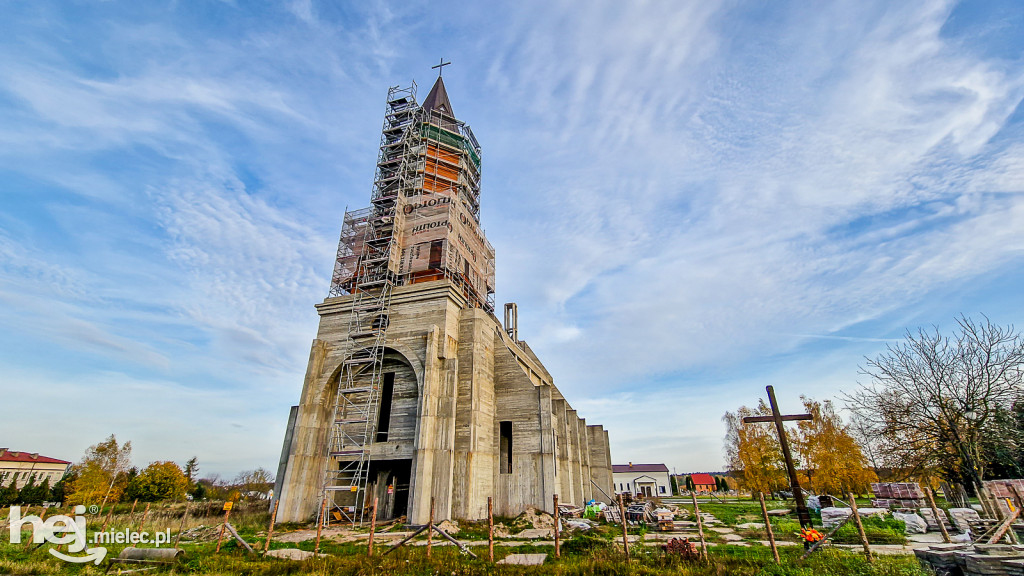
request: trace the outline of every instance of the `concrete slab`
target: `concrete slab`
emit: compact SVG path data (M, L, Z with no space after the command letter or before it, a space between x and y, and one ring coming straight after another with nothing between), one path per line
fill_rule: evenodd
M553 538L553 529L547 528L533 528L531 529L526 529L514 535L515 538L530 539L547 538Z
M300 561L305 560L314 556L313 552L306 551L298 549L275 549L267 552L266 555L272 557ZM326 556L323 554L317 554L317 556Z
M944 541L941 533L935 532L931 532L923 534L911 534L907 535L907 539L911 542L930 543L943 543Z
M735 534L723 534L722 537L725 540L730 543L741 541L744 539L742 536Z
M727 527L709 527L709 530L722 534L729 534L735 532L734 529Z
M527 565L533 566L538 565L542 565L547 558L547 554L511 554L496 562L496 564L504 564Z

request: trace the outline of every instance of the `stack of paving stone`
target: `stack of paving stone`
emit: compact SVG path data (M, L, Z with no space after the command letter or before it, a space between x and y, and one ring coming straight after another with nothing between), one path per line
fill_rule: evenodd
M1000 508L1003 515L1010 513L1010 509L1007 500L1017 501L1017 492L1024 494L1024 479L1011 479L1009 480L1003 480L985 481L984 484Z
M937 576L963 576L962 562L962 558L969 544L945 544L943 545L933 545L926 549L915 549L914 553L920 562L928 564Z
M936 532L940 530L939 526L930 507L926 507L918 509L918 513L926 522L928 531L934 531ZM947 532L953 531L953 527L944 511L940 507L939 512L939 519L946 528Z
M978 544L973 546L967 545L946 544L931 546L927 549L915 550L915 554L921 562L928 563L938 576L1024 576L1024 547L1019 546Z
M961 532L965 532L971 529L972 524L976 524L981 522L981 518L977 511L971 508L949 508L948 513L957 528ZM979 534L982 532L976 532Z
M964 576L1007 576L1012 573L1016 576L1020 567L1015 563L1024 559L1024 553L1016 547L1008 545L990 545L976 544L974 548L974 553L965 554Z
M925 495L918 483L871 483L871 489L875 496L872 502L872 507L883 508L899 508L916 509L926 506Z

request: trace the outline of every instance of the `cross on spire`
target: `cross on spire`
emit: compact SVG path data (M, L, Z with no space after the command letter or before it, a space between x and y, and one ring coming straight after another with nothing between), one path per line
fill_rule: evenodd
M438 69L439 71L439 77L442 77L443 67L451 64L451 62L445 62L443 58L444 57L442 57L439 64L431 67L433 69Z

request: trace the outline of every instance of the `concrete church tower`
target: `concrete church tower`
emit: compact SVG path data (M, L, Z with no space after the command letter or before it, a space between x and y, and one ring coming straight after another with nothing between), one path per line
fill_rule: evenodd
M370 208L346 212L329 296L317 308L321 323L313 344L299 404L291 409L274 496L279 497L278 522L306 521L317 515L324 500L330 521L360 522L375 497L379 498L379 519L407 517L410 524L426 524L433 496L436 518L486 518L488 497L494 497L495 514L516 515L530 507L552 511L552 496L580 505L593 498L606 501L613 488L607 431L580 418L554 385L550 374L517 333L515 304L506 305L504 326L494 315L494 251L479 224L481 149L468 125L456 119L440 75L421 105L416 100L416 86L390 89Z

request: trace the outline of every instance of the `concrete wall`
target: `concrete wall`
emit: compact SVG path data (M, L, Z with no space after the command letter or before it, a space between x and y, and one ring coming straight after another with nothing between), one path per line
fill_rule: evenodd
M387 333L386 371L396 372L395 391L388 441L371 446L372 459L412 458L408 521L416 525L427 522L431 496L435 501L435 518L485 518L487 497L493 496L496 514L515 515L530 507L552 511L552 496L558 492L561 502L583 504L595 494L590 480L612 486L606 433L599 427L587 426L553 384L551 376L524 342L512 342L493 315L467 306L465 298L446 279L395 288L393 295ZM313 343L291 441L282 487L278 521L307 521L317 509L326 457L326 443L342 361L349 355L347 335L351 297L328 299L316 307L321 316L317 340ZM499 471L499 427L501 421L513 421L512 474Z

